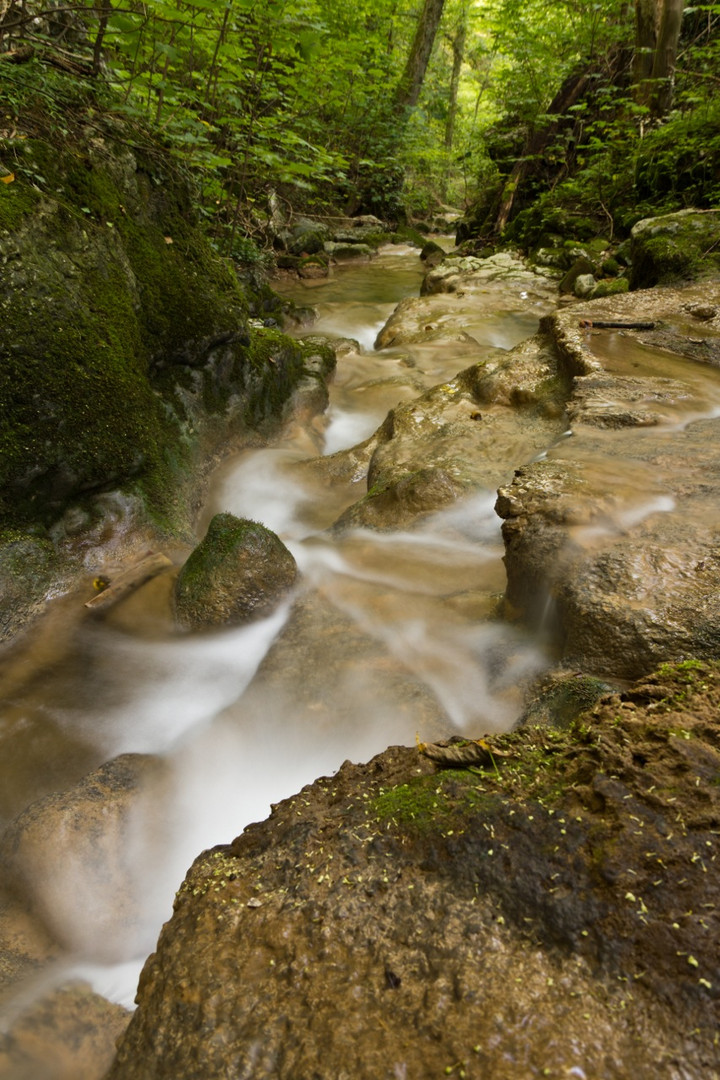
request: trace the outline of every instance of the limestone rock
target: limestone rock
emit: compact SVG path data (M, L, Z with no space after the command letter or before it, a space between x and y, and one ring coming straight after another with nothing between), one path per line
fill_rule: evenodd
M583 331L586 316L600 320L657 319L659 326L684 325L684 310L702 296L707 304L717 304L717 285L681 291L659 290L590 302L585 310L567 309L552 318L566 373L576 376L568 407L573 436L558 443L544 458L520 467L511 484L500 488L497 509L504 520L508 610L553 635L565 663L605 677L637 678L664 660L686 656L713 657L720 646L720 568L716 556L720 527L715 508L720 498L719 420L709 413L701 369L683 359L711 351L717 343L713 324L706 324L706 351L694 339L703 331L695 322L692 341L677 331L623 332L620 354L614 351L612 331ZM611 368L619 354L636 375L625 375L604 367L605 348ZM646 354L638 340L660 344L658 352ZM659 377L655 372L662 361L674 377ZM670 347L678 352L675 362L668 360Z
M420 258L430 266L435 266L445 258L445 252L443 248L434 241L430 240L423 246L420 252Z
M501 251L484 258L468 255L453 254L448 256L438 265L432 268L425 277L422 288L422 295L431 295L436 293L479 290L490 282L516 283L520 289L540 291L548 287L549 279L546 274L534 270L518 255L512 252Z
M589 273L584 273L576 276L573 287L574 295L579 298L589 298L595 290L597 283L593 274Z
M353 237L353 242L347 241L328 241L324 243L323 248L324 252L336 261L354 260L363 258L368 259L374 254L374 249L368 245L360 241L355 241Z
M595 266L585 254L579 254L570 268L560 282L559 287L560 294L573 294L576 281L581 275L590 275L594 274Z
M205 537L189 557L179 574L175 591L176 614L180 624L193 629L242 623L270 612L292 587L296 579L297 569L294 558L279 538L263 525L222 512L212 519Z
M404 528L418 515L439 509L470 490L496 488L516 465L528 460L555 439L564 428L563 383L557 376L555 361L544 339L535 337L509 351L493 350L487 360L463 370L453 380L430 389L419 397L395 407L371 439L358 448L336 455L327 467L342 475L341 461L346 461L348 475L367 461L367 495L342 515L334 527L341 530L349 527Z
M0 894L0 998L5 996L6 990L21 980L38 972L58 955L59 948L38 918L29 911L26 899Z
M326 225L302 217L295 225L287 242L287 249L291 255L299 256L303 254L314 255L322 251L324 243L330 238L330 230Z

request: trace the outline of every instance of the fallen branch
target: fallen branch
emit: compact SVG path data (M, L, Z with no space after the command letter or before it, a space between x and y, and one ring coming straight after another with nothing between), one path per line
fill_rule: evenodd
M579 326L584 329L604 329L608 328L617 329L653 330L656 326L655 322L635 322L605 321L584 319L579 321Z
M84 606L95 611L103 609L115 603L123 596L174 564L163 554L150 552L137 563L120 574L105 588L90 600L86 602Z

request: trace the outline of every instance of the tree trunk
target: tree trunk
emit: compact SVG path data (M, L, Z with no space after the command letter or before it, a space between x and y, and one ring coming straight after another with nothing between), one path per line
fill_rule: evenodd
M527 138L522 156L517 160L512 171L505 184L498 213L493 231L500 235L508 223L517 191L525 178L529 163L545 149L558 130L558 125L561 117L580 98L587 88L589 81L589 75L583 72L567 78L548 108L547 113L559 117L540 130L531 133Z
M445 130L444 144L446 150L451 151L453 143L456 119L458 110L458 90L465 48L467 29L467 14L463 13L462 20L458 26L452 40L453 62L449 94L449 104Z
M112 8L109 2L97 4L95 9L98 16L98 29L93 46L93 50L92 69L95 76L99 74L101 68L102 56L102 46L109 19L112 12Z
M424 0L423 8L404 71L397 88L395 96L395 107L400 110L414 107L417 103L444 6L444 0Z
M633 80L636 87L636 100L638 104L649 105L650 89L648 82L652 72L656 46L659 17L658 0L635 0L635 48L633 64Z
M684 0L664 0L663 4L651 77L653 89L650 105L652 114L657 117L665 115L671 109L674 87L674 75L684 7Z

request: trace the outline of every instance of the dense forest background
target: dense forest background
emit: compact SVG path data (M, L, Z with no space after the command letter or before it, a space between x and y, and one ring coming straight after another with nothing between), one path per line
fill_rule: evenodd
M260 259L273 209L287 207L310 214L373 213L388 221L427 217L450 205L468 214L460 237L509 238L527 246L551 223L571 214L582 231L620 237L643 215L690 206L709 207L720 203L720 3L687 6L678 0L425 0L171 0L73 2L32 0L0 0L0 84L2 91L0 177L7 185L21 178L43 189L43 168L23 154L26 136L71 139L76 116L101 131L113 122L130 142L161 141L191 181L197 207L218 250L242 261Z

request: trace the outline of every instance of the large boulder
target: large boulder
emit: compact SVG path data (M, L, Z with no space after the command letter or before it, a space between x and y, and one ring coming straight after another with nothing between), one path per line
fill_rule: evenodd
M221 1080L230 1076L370 1079L450 1075L525 1080L531 1076L706 1080L717 1072L718 921L712 917L718 898L712 863L720 801L716 731L718 666L679 666L603 705L566 731L529 727L493 742L493 762L484 769L437 769L412 747L392 747L365 766L349 764L275 807L268 821L250 826L231 844L206 851L197 859L176 896L174 912L140 978L138 1004L107 1080Z
M193 629L238 624L269 613L294 585L297 573L295 559L279 538L262 524L245 519L240 519L229 513L220 513L211 520L206 536L189 557L178 576L175 592L175 606L178 623Z
M715 277L720 274L720 210L703 210L689 209L658 217L644 219L636 223L631 232L631 288L638 289Z

